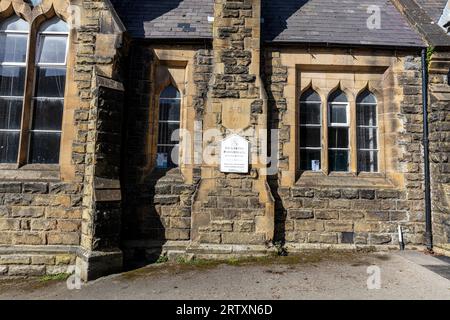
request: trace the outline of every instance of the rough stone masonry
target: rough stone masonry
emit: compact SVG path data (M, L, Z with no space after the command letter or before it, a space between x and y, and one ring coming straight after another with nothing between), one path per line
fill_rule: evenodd
M291 252L308 248L344 248L375 247L382 250L398 248L398 225L402 230L407 248L421 249L425 242L422 87L420 51L429 45L437 48L429 51L430 105L430 150L435 248L446 252L450 241L449 196L449 85L450 55L441 29L432 31L440 42L434 41L414 22L432 19L412 0L379 1L386 15L393 18L376 33L365 33L363 1L350 0L337 5L323 0L270 2L263 0L169 0L165 1L45 0L35 7L22 0L0 0L0 22L16 14L34 25L56 16L71 24L60 161L58 165L0 165L0 275L40 275L70 272L74 269L86 280L156 261L160 256L214 258L268 254L283 245ZM309 90L314 90L321 99L321 158L325 169L328 164L328 98L338 89L348 97L349 119L349 172L307 172L300 170L300 146L304 138L300 133L300 96ZM357 172L356 99L365 89L377 97L377 116L379 172ZM179 165L174 168L156 168L158 138L164 133L159 126L160 94L170 85L179 92L180 118ZM250 170L245 174L220 172L221 141L234 133L250 141ZM328 33L323 23L318 26L313 17L322 15L333 21L337 9L343 16L343 24ZM354 22L340 6L348 6L360 13ZM315 29L307 34L302 33L302 22Z

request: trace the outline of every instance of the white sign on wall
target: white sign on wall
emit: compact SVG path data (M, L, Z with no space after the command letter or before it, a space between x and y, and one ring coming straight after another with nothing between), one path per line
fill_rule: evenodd
M226 173L249 173L249 142L244 138L238 135L231 135L222 141L221 146L221 155L220 160L221 172Z

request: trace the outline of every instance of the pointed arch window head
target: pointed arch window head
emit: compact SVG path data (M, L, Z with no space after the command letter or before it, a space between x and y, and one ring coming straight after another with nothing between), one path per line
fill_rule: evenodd
M27 0L27 2L28 2L34 7L35 7L42 3L42 0Z
M339 89L330 94L329 101L331 101L335 103L348 103L348 101L347 97L343 91Z
M19 32L27 32L28 34L29 27L29 23L21 18L17 16L13 16L0 23L0 30L14 32L14 31Z
M378 130L377 107L377 98L367 89L357 96L356 108L357 116L357 136L358 158L358 172L378 172Z
M66 64L67 48L67 40L69 33L68 24L58 18L54 18L48 21L47 21L42 24L39 32L37 60L38 64L59 64L64 65Z
M300 113L299 117L300 137L300 169L303 171L319 171L321 168L321 134L322 130L321 121L321 112L322 104L321 99L317 92L310 88L301 95L300 100Z
M36 33L36 41L30 41L29 23L16 15L0 22L0 163L34 163L55 164L59 162L60 145L66 78L66 64L68 48L69 27L66 22L56 17L42 23ZM36 43L36 48L30 48L28 43ZM27 59L31 52L36 59ZM32 84L35 88L25 88ZM31 93L25 96L25 91Z
M333 172L348 172L349 170L350 151L349 140L349 105L347 97L342 90L337 90L330 95L328 103L328 139L329 169Z
M180 93L174 86L170 85L161 92L159 99L159 110L158 133L157 156L157 167L163 169L176 167L178 163L179 147L178 143L179 139L181 99Z
M29 26L28 22L16 16L14 16L0 23L0 163L16 163L18 158L21 122L23 107L25 87L26 63L28 47Z
M169 86L165 88L162 92L160 96L160 99L179 99L181 98L180 93L174 86L170 85Z

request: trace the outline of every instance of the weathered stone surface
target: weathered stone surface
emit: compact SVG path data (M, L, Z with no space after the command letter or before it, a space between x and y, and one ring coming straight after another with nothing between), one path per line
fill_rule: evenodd
M47 193L48 189L48 185L47 183L37 182L25 182L23 185L23 192L26 193L32 193L43 194Z
M39 276L44 275L46 271L46 267L44 266L28 265L30 266L10 266L8 270L8 275L13 276Z
M387 244L395 242L398 222L405 226L405 239L412 244L424 244L424 194L420 58L412 53L380 54L376 52L349 53L336 47L294 52L275 46L260 48L259 9L255 1L224 1L219 3L213 26L219 39L214 39L213 49L193 44L160 48L146 43L132 43L133 48L127 53L127 43L115 29L102 30L110 18L110 10L104 1L84 1L86 21L77 31L69 59L71 80L67 85L71 93L63 134L64 161L50 179L39 179L49 173L44 170L17 170L17 176L0 184L0 245L80 245L89 250L109 250L119 246L121 237L125 240L188 241L196 234L202 243L221 244L261 244L270 238L256 232L271 206L260 199L270 199L260 192L261 170L254 168L249 176L220 174L199 163L164 172L153 172L158 131L154 126L158 118L157 96L162 88L170 83L177 86L190 107L183 106L183 124L188 126L196 147L193 158L201 159L203 129L212 128L229 135L230 113L246 113L244 136L250 140L258 128L278 129L278 146L273 146L279 153L276 170L269 179L276 206L275 229L279 240L300 243L326 243ZM381 174L359 173L353 160L350 174L299 172L298 101L291 96L312 86L326 96L340 85L355 93L365 87L376 88L385 102L382 111L390 117L379 117L384 156ZM437 243L448 243L450 238L449 210L450 134L447 79L448 62L439 51L430 62L430 152L433 192L433 224ZM213 176L217 183L199 196L201 204L193 201L202 179ZM50 265L53 257L32 256L31 264ZM201 228L190 230L197 215L208 215ZM123 94L114 78L126 81L126 103L122 104ZM224 113L222 103L230 100L236 111ZM262 147L257 143L252 146L252 153L260 156ZM127 109L127 117L121 116L124 105ZM125 256L134 256L134 252L132 248ZM2 267L0 274L12 271ZM212 141L217 156L219 147ZM304 70L297 65L309 65ZM65 262L74 263L72 257ZM120 42L125 48L117 48Z
M21 255L0 255L0 265L29 265L31 260L30 257Z
M18 217L37 218L42 217L44 214L44 208L42 207L13 207L12 210L12 216L14 217Z
M222 243L225 244L248 244L252 245L263 244L265 240L265 235L261 233L237 233L232 232L228 233L223 233L222 236Z
M54 265L55 263L55 257L52 255L35 255L31 257L31 264L36 265Z
M292 219L307 219L315 217L312 210L292 209L289 209L288 212L288 216Z

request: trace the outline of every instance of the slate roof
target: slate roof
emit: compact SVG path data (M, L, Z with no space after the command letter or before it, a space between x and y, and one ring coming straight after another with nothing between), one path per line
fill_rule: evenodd
M375 45L403 47L419 47L424 45L421 38L389 0L262 0L263 36L265 41L305 43L364 45ZM118 13L130 34L135 38L158 39L212 39L212 23L208 21L208 17L212 17L214 0L111 0ZM369 5L378 5L381 9L381 30L369 30L366 23L369 16L367 9ZM444 1L442 0L422 0L426 1Z
M411 27L407 21L389 0L285 0L279 1L263 0L264 34L265 40L281 42L297 42L364 45L411 46L424 46L421 38ZM370 15L367 11L370 5L377 5L381 10L381 29L371 30L367 26L367 20Z
M437 47L450 47L450 37L437 23L444 10L447 0L397 0L400 9L410 22L423 36L429 44L430 46Z
M213 16L213 6L214 0L111 0L119 16L122 20L130 34L135 38L172 39L185 39L212 38L212 25L208 20L208 16Z
M415 0L415 1L430 17L433 21L438 22L442 14L448 0Z

